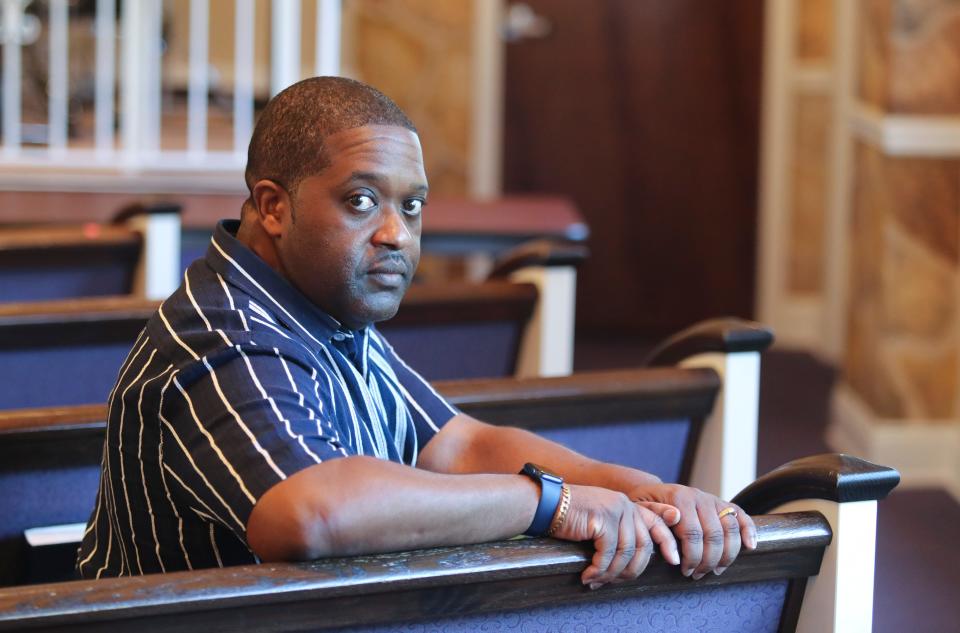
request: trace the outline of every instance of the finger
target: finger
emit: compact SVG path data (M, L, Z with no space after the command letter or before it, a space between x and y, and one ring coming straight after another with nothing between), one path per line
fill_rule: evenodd
M724 537L723 550L721 557L713 571L717 575L722 574L731 563L735 560L741 549L741 529L738 514L730 513L719 519L722 527Z
M669 504L651 501L636 501L637 504L650 510L660 516L667 526L674 526L681 520L681 512L677 507Z
M758 542L757 528L753 519L738 506L731 504L737 511L737 518L740 529L740 535L744 547L751 550L756 549Z
M718 512L715 503L703 503L697 505L697 512L703 534L703 556L692 577L696 580L700 579L707 573L714 570L723 555L724 543L724 531L718 516Z
M674 528L674 533L680 541L680 546L682 555L681 572L684 576L691 576L699 565L703 555L703 533L694 504L679 506L682 518Z
M636 536L635 554L618 578L622 580L632 580L639 576L645 569L649 563L653 550L653 541L647 523L662 526L669 534L669 529L664 525L662 519L656 514L637 507L630 518L633 522Z
M631 512L626 512L621 516L619 525L617 546L614 556L606 572L600 580L604 582L610 582L620 577L625 569L635 556L636 552L636 526Z
M597 588L603 584L599 579L606 571L615 554L618 540L618 525L603 525L601 519L595 518L590 527L595 549L595 553L591 561L591 565L586 568L581 576L583 584L588 584L593 589Z
M665 560L672 565L680 565L680 555L678 549L676 540L672 532L662 519L662 515L657 515L651 512L646 511L645 508L639 508L638 514L644 522L644 526L648 532L653 543L656 544ZM640 538L638 532L638 550L640 546L639 542Z

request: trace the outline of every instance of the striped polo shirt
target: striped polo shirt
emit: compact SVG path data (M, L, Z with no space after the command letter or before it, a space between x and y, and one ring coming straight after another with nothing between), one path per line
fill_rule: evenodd
M274 485L306 467L343 456L369 455L413 466L421 449L457 411L396 355L374 326L351 332L323 312L235 238L239 221L224 221L217 227L207 254L188 268L181 287L161 305L137 340L121 368L110 398L99 491L78 555L78 570L84 579L161 572L257 562L246 541L246 522L257 500Z

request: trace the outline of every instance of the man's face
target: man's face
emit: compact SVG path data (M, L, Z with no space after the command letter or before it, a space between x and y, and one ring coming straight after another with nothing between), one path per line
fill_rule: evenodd
M293 217L285 219L286 229L277 243L278 254L289 280L316 305L349 327L356 328L393 317L418 265L420 251L421 213L427 194L427 183L419 140L416 134L400 126L371 125L337 132L326 139L325 148L332 163L319 174L303 179L292 199Z

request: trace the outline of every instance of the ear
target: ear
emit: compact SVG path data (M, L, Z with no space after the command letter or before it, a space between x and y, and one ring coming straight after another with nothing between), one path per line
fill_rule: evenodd
M292 219L292 207L289 193L279 184L272 180L264 179L255 183L252 189L251 199L258 215L258 219L265 232L272 238L281 238Z

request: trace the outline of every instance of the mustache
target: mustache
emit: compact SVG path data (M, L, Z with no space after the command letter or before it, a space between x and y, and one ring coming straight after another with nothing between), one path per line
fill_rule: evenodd
M409 258L402 253L398 252L389 252L375 258L372 263L368 266L368 271L381 271L394 272L404 274L411 274L413 266Z

